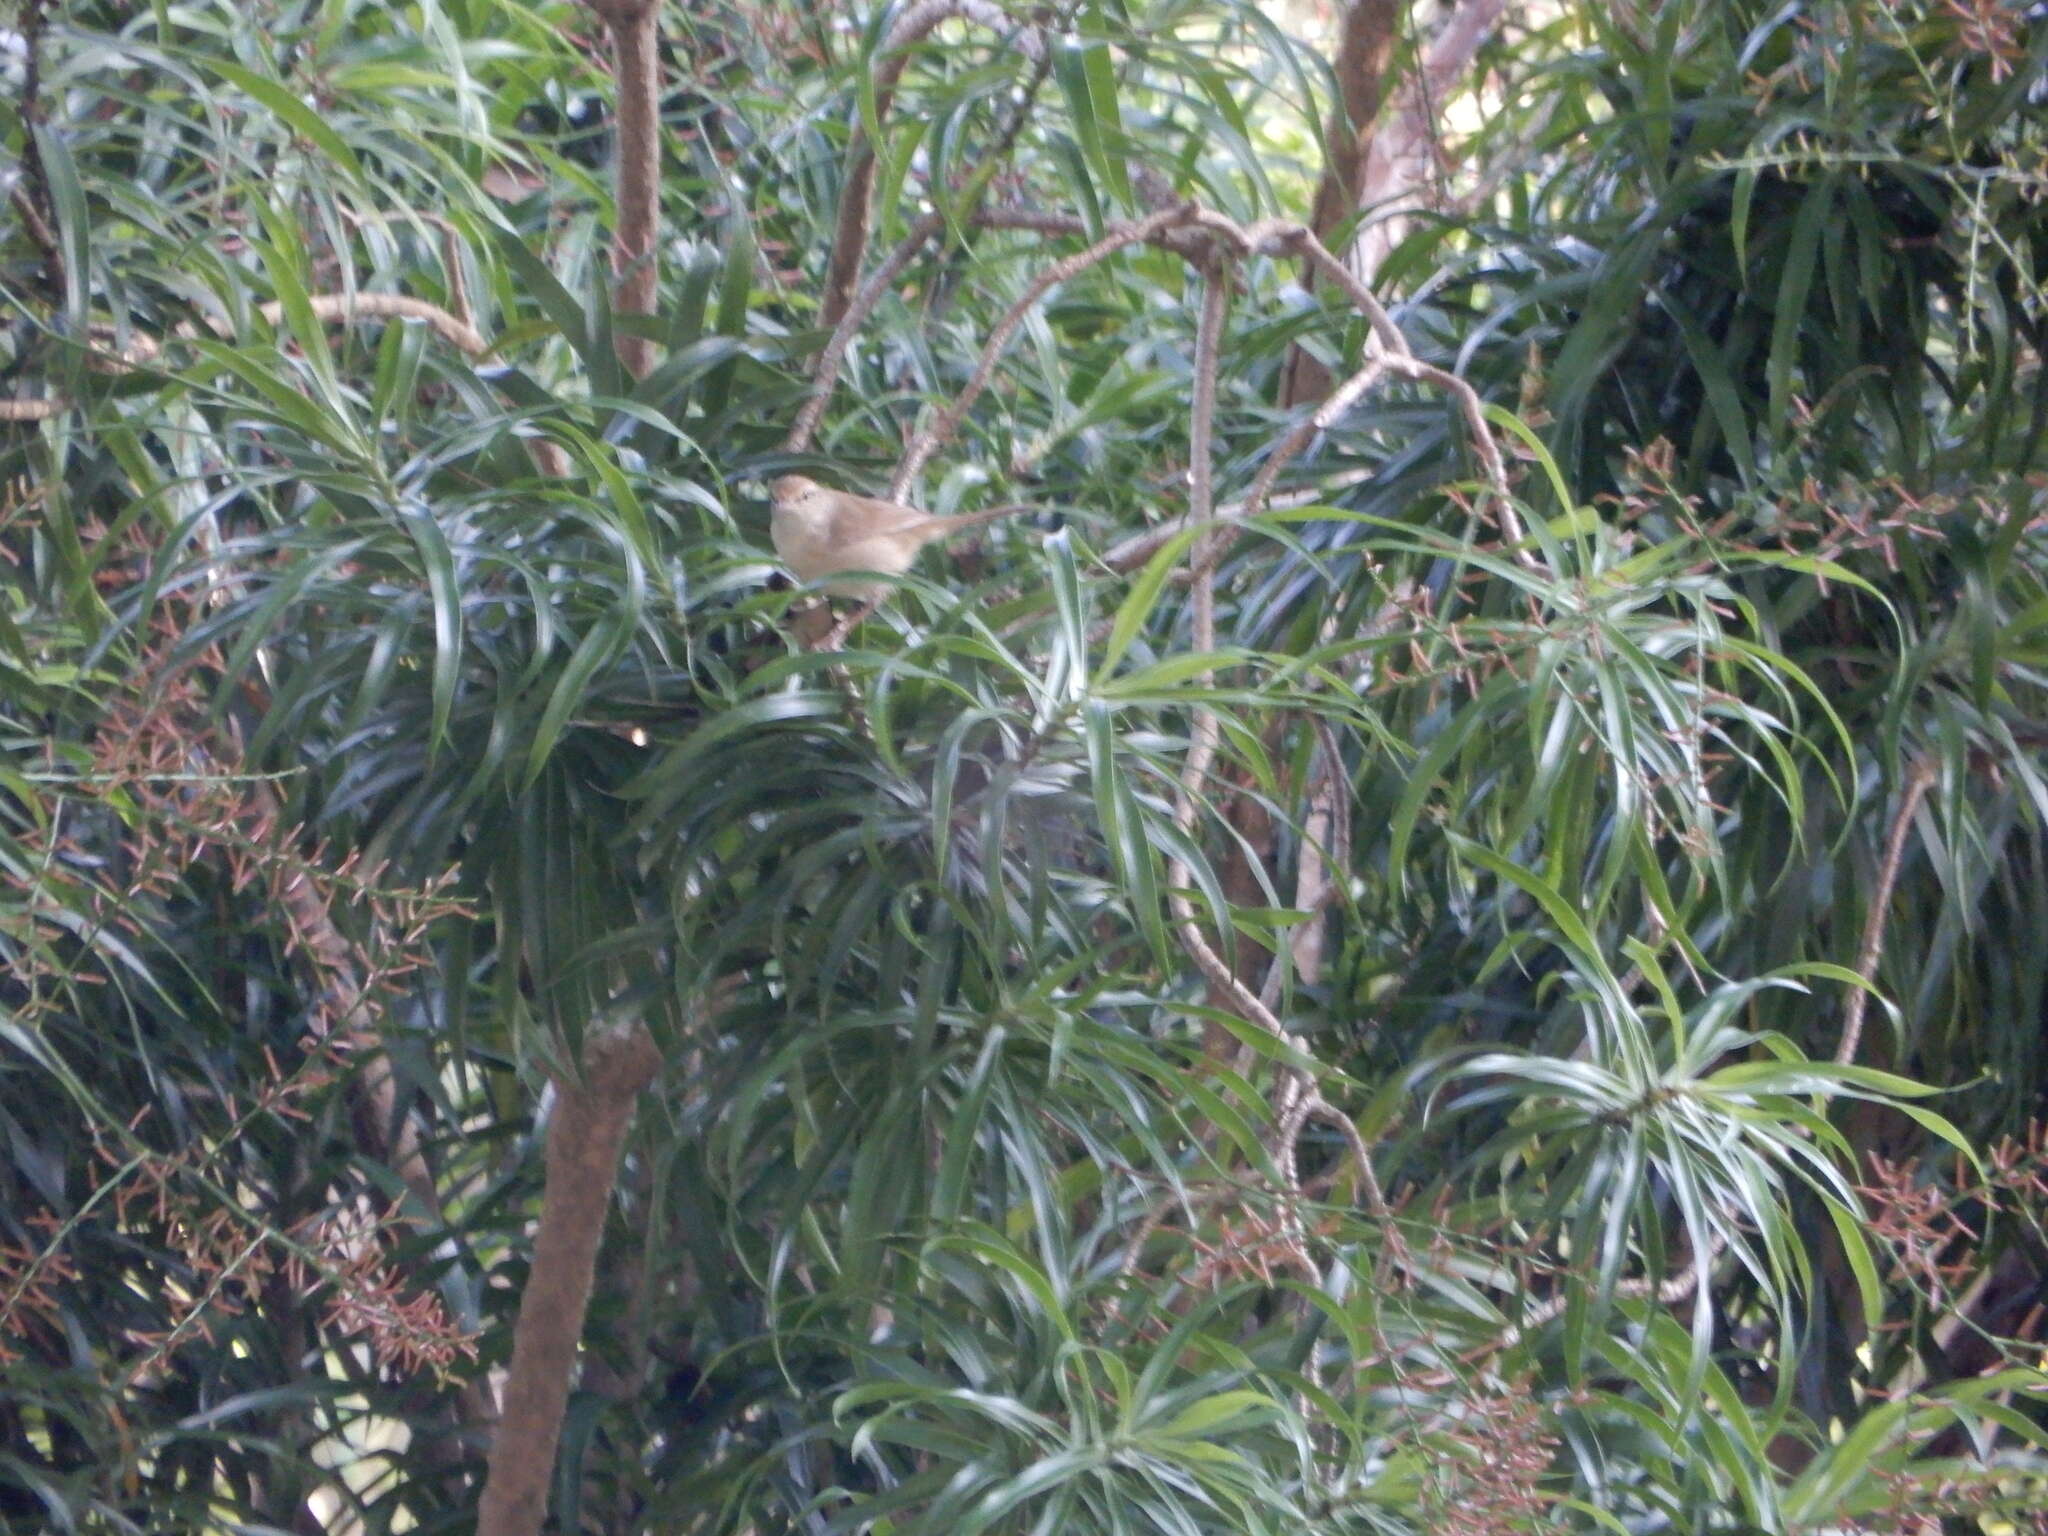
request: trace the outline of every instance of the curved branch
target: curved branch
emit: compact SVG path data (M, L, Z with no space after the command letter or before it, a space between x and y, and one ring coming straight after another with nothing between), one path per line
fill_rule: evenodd
M1030 309L1050 290L1128 244L1143 242L1171 251L1200 266L1212 259L1220 242L1241 256L1298 254L1342 291L1370 328L1371 342L1364 364L1310 418L1292 428L1268 457L1246 498L1215 513L1217 521L1235 521L1264 511L1278 477L1319 432L1328 429L1387 373L1428 384L1452 397L1466 425L1492 498L1494 519L1514 558L1528 570L1541 570L1540 560L1523 545L1524 532L1513 505L1506 465L1476 390L1460 376L1416 357L1383 304L1304 224L1273 218L1244 226L1214 210L1190 203L1158 211L1141 221L1111 227L1094 245L1046 270L1011 307L988 338L967 387L930 427L916 435L890 485L889 498L903 501L915 476L954 433L990 380L1001 352ZM818 365L817 386L798 417L787 443L792 452L809 449L852 338L886 291L942 224L942 215L927 214L869 279L839 321ZM1026 230L1049 235L1083 235L1087 225L1075 215L1012 205L975 210L970 219L981 227ZM1133 570L1189 522L1184 519L1123 541L1109 553L1112 570ZM1208 545L1209 558L1217 560L1235 538L1237 531L1220 532Z
M1197 339L1190 437L1190 523L1197 526L1213 523L1212 472L1213 413L1221 329L1228 296L1229 269L1218 263L1207 273ZM1285 1033L1280 1020L1208 944L1192 901L1186 894L1192 875L1186 863L1175 856L1168 864L1168 902L1180 940L1209 984L1248 1021L1277 1038ZM1199 706L1194 711L1189 745L1174 803L1174 824L1184 836L1192 834L1196 819L1195 801L1210 771L1221 733L1214 710ZM1192 596L1192 647L1204 654L1215 651L1214 565L1197 557ZM1206 683L1214 674L1204 673L1196 681Z
M408 319L421 321L472 360L487 354L490 345L471 323L429 302L395 294L361 293L310 296L309 305L315 317L330 323L346 323L358 318ZM153 337L136 333L121 353L95 352L88 362L97 371L120 374L150 363L161 355L162 343ZM51 418L70 408L72 402L62 397L39 398L0 398L0 421L37 421ZM272 327L283 319L283 305L276 300L259 305L256 312ZM186 321L170 334L177 339L191 339L199 334L197 324ZM208 325L219 337L231 334L226 321L209 317Z
M1469 382L1456 374L1415 357L1406 340L1368 287L1309 230L1296 226L1285 237L1341 289L1365 318L1384 352L1386 368L1412 379L1432 384L1453 398L1464 418L1494 500L1493 516L1517 563L1532 571L1542 571L1542 564L1524 544L1524 533L1515 510L1505 463L1485 415L1484 404Z
M1190 204L1185 217L1149 229L1143 239L1200 260L1187 246L1190 234L1222 241L1240 256L1298 253L1342 291L1368 325L1370 340L1363 366L1305 422L1293 427L1267 460L1244 501L1224 510L1222 521L1242 519L1262 511L1280 473L1319 432L1334 424L1385 373L1432 385L1452 398L1465 422L1492 497L1494 519L1516 562L1536 572L1542 564L1523 543L1524 531L1514 508L1506 465L1476 390L1461 376L1416 357L1396 322L1367 286L1305 226L1290 220L1270 219L1243 225L1214 210ZM1161 544L1195 520L1192 510L1187 518L1125 542L1111 551L1113 569L1127 570L1143 563ZM1027 209L990 209L985 222L1054 233L1070 231L1065 217ZM1205 541L1208 560L1218 560L1239 532L1230 528Z
M1329 429L1351 409L1393 364L1384 354L1369 356L1364 365L1334 391L1329 394L1317 409L1296 423L1267 456L1243 502L1248 517L1264 509L1276 479L1293 459L1319 434Z
M866 250L875 165L874 147L857 123L849 148L846 174L821 303L821 324L836 330L847 311ZM1002 34L1015 30L1013 20L992 0L919 0L895 23L878 53L873 82L875 120L880 124L893 104L894 92L909 61L908 49L950 18L974 21ZM1046 56L1046 43L1037 28L1024 28L1019 34L1019 47L1034 61Z
M419 320L473 361L488 353L491 345L468 320L428 302L401 295L357 292L348 294L311 296L309 303L314 316L330 323L347 323L359 318ZM44 398L0 398L0 422L32 422L50 419L71 408L74 402L60 396ZM136 334L121 354L99 353L91 361L100 372L123 373L156 359L163 349L157 338ZM558 444L544 438L529 440L529 451L543 475L558 479L569 474L569 460ZM272 300L257 307L259 315L273 327L282 320L283 304ZM196 324L187 321L172 333L174 338L189 339L199 334ZM226 321L209 317L208 326L219 336L231 333Z
M51 419L69 408L70 402L60 397L42 398L13 397L0 399L0 422L32 422Z
M346 208L338 210L345 221L360 232L365 225L376 224L388 227L404 222L431 225L440 231L441 253L451 312L456 319L474 328L475 314L462 269L462 237L457 225L445 215L427 210L408 207L390 210L358 211Z
M929 427L917 433L893 477L887 499L903 501L910 485L938 447L949 441L973 403L987 387L1002 352L1031 309L1048 291L1094 266L1127 245L1145 242L1167 229L1195 221L1200 213L1194 204L1186 204L1159 211L1134 223L1113 226L1090 247L1050 266L1033 281L989 335L972 376L956 400Z
M1222 328L1231 270L1219 261L1207 271L1197 337L1190 437L1190 524L1200 526L1213 523L1212 453L1214 400ZM1174 856L1168 863L1168 903L1178 937L1208 984L1248 1022L1278 1039L1286 1034L1280 1019L1209 944L1188 891L1193 879L1186 861ZM1199 705L1194 709L1188 749L1174 803L1174 821L1182 836L1191 838L1196 822L1195 801L1209 775L1221 735L1214 710ZM1215 651L1214 564L1198 553L1194 561L1191 644L1198 654ZM1282 1138L1282 1166L1289 1190L1295 1189L1289 1135ZM1299 1101L1299 1093L1283 1086L1282 1123ZM1205 671L1195 681L1206 684L1214 675Z
M331 323L346 323L358 318L407 319L422 321L444 340L474 360L487 352L490 345L475 327L449 311L431 303L401 295L376 293L313 295L308 302L315 316ZM283 318L283 304L272 300L259 306L258 313L273 327ZM189 336L194 333L188 325L175 334ZM212 328L225 335L225 325L216 321Z
M1913 815L1937 776L1933 763L1921 758L1909 769L1900 802L1889 827L1876 886L1867 911L1855 970L1866 985L1852 989L1846 1007L1842 1034L1834 1060L1839 1064L1854 1064L1858 1049L1868 1000L1882 956L1885 920L1903 856L1905 840Z
M1405 6L1404 0L1350 0L1340 19L1337 52L1332 64L1337 90L1324 126L1325 163L1312 202L1310 226L1319 239L1327 241L1359 212L1368 160L1387 93L1386 84ZM1299 344L1291 345L1282 374L1278 404L1287 409L1326 394L1330 380L1324 367ZM1304 273L1304 286L1313 291L1315 274Z
M807 451L837 382L839 371L852 340L894 280L926 242L946 226L947 213L935 208L916 221L906 238L874 274L862 285L856 298L835 326L827 346L812 365L813 386L785 445L789 452ZM1024 89L1009 120L952 216L956 221L964 217L978 225L978 201L997 165L1007 158L1028 120L1032 106L1049 70L1050 58L1043 55L1029 85Z
M902 242L870 276L838 323L817 361L812 392L800 411L784 448L795 454L807 451L836 385L839 370L855 336L891 285L924 245L944 226L944 215L935 211L921 218Z

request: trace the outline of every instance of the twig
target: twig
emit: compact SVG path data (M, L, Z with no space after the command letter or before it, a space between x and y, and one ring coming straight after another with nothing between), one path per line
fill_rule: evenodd
M1315 504L1326 499L1331 493L1371 480L1377 471L1368 467L1341 471L1317 486L1269 497L1265 507L1254 507L1247 498L1218 506L1214 512L1214 520L1220 523L1240 521L1266 509L1282 509ZM1112 572L1125 573L1138 569L1188 525L1182 518L1161 524L1113 545L1102 557L1103 564Z
M11 198L33 241L41 251L46 265L55 275L61 291L63 257L56 235L30 191L25 167L24 179L11 189Z
M1036 27L1019 28L993 0L920 0L896 22L878 53L872 84L876 122L885 119L910 56L907 50L948 19L972 20L1000 33L1018 32L1021 51L1036 62L1048 55L1045 40ZM866 252L876 152L863 127L857 125L848 151L847 168L821 304L821 323L836 330L853 296L854 285Z
M1090 232L1090 225L1079 216L1017 204L1001 204L976 210L972 221L984 228L1014 230L1060 236L1083 236ZM1193 227L1170 227L1149 238L1150 243L1196 262L1206 259L1216 245L1213 236Z
M1839 1064L1852 1064L1858 1052L1868 998L1882 955L1886 915L1901 863L1908 828L1922 798L1935 781L1936 771L1930 760L1916 760L1908 771L1899 805L1890 824L1876 886L1867 909L1856 969L1865 985L1852 989L1846 1007L1842 1034L1834 1059Z
M18 205L24 209L24 221L43 258L51 308L64 308L69 285L62 247L53 229L56 223L55 206L37 132L48 120L41 97L41 46L47 22L48 0L22 0L18 33L25 53L18 110L23 126L22 184L16 188Z
M1363 366L1326 397L1320 406L1293 427L1267 456L1244 500L1245 516L1254 516L1262 510L1278 476L1317 435L1328 430L1388 371L1392 361L1384 355L1370 355Z
M816 361L812 392L801 409L784 448L790 453L807 452L837 382L839 370L855 336L896 278L923 247L944 225L944 215L935 211L920 218L897 248L870 276L838 322L830 339Z
M61 397L36 398L26 397L0 398L0 422L34 422L53 418L69 408L69 402Z
M1276 1006L1288 963L1301 983L1312 986L1320 980L1324 938L1323 914L1341 890L1328 871L1349 868L1350 834L1347 797L1339 792L1343 765L1334 734L1324 719L1314 716L1312 724L1318 744L1311 756L1308 806L1299 835L1294 908L1307 914L1286 950L1286 960L1276 951L1260 996L1270 1006Z
M1007 342L1045 293L1096 265L1127 245L1145 242L1166 228L1190 223L1200 215L1196 205L1186 204L1157 212L1133 223L1114 226L1088 248L1051 265L1034 280L991 332L972 376L954 402L928 427L916 434L897 470L887 495L890 500L905 501L911 483L938 447L949 441L972 405L987 386Z
M307 301L315 317L331 323L346 323L357 318L407 319L422 321L443 339L475 360L489 350L489 342L471 325L438 305L401 295L378 293L315 295ZM273 300L258 306L258 312L271 326L279 323L283 316L283 304ZM186 338L196 333L190 325L180 327L176 334ZM225 335L225 322L214 321L211 328Z
M467 319L425 301L397 294L357 293L312 296L308 302L315 317L331 323L346 323L359 318L409 319L421 321L473 361L490 351L490 344ZM29 422L50 419L71 408L73 402L59 395L45 398L0 398L0 421ZM155 338L136 333L123 354L96 353L91 363L101 371L121 373L157 359L163 347ZM534 439L527 446L542 473L554 479L568 475L570 465L566 453L553 441ZM267 324L277 325L283 317L283 304L273 300L257 307ZM199 328L189 321L171 333L178 339L192 339ZM208 325L218 336L230 333L225 320L209 318Z
M812 365L813 388L798 417L785 446L790 453L806 451L827 407L850 343L896 277L928 240L944 228L948 219L944 210L934 209L918 219L904 241L865 283L834 327L830 341ZM986 155L983 168L971 183L963 207L955 208L955 218L978 224L976 204L996 166L1007 158L1030 118L1031 109L1051 67L1051 54L1042 51L1033 75L1011 115Z
M1221 328L1230 278L1230 269L1219 261L1206 275L1197 338L1190 434L1190 524L1201 528L1213 523L1213 414ZM1279 1019L1208 944L1187 891L1192 876L1185 862L1175 857L1168 864L1168 901L1181 941L1210 985L1248 1021L1276 1038L1285 1035ZM1196 820L1196 799L1209 775L1221 731L1214 710L1197 705L1191 722L1190 741L1174 803L1175 825L1183 835L1192 835ZM1214 569L1198 557L1193 563L1191 645L1198 654L1215 651ZM1214 675L1205 671L1195 681L1205 683Z
M474 329L475 314L461 262L463 248L460 231L452 220L441 214L423 209L409 208L363 212L344 208L339 210L343 219L360 230L364 225L374 223L388 226L406 220L432 225L439 230L445 281L448 289L449 309L454 318Z
M1190 523L1199 527L1213 523L1213 423L1221 338L1234 269L1218 259L1204 269L1203 303L1198 323L1190 429ZM1279 1176L1281 1232L1287 1250L1313 1282L1320 1274L1308 1253L1299 1208L1302 1197L1297 1152L1299 1133L1315 1102L1306 1076L1289 1065L1281 1069L1274 1105L1277 1129L1272 1147ZM1278 1039L1286 1032L1275 1012L1237 976L1208 943L1188 890L1192 874L1183 859L1173 858L1168 864L1168 902L1181 943L1209 984L1245 1020ZM1189 746L1174 804L1175 823L1184 836L1192 834L1196 819L1195 803L1212 765L1221 731L1214 709L1198 704L1193 712ZM1193 647L1199 654L1215 651L1214 567L1198 552L1193 564Z
M1613 1289L1614 1296L1632 1299L1652 1298L1661 1306L1673 1306L1696 1293L1702 1270L1717 1261L1725 1245L1716 1233L1705 1255L1679 1274L1655 1284L1645 1279L1618 1280ZM1511 1349L1525 1337L1563 1314L1570 1305L1570 1294L1557 1294L1531 1309L1504 1333L1462 1356L1461 1363L1470 1364ZM1415 1386L1440 1386L1449 1384L1455 1377L1448 1371L1415 1379Z
M1119 233L1142 229L1135 238L1173 250L1200 264L1218 240L1241 255L1297 253L1330 279L1368 324L1370 339L1364 364L1307 422L1296 425L1268 457L1247 499L1223 513L1226 520L1257 515L1282 471L1321 430L1327 430L1383 375L1392 374L1430 385L1451 397L1464 420L1491 495L1493 516L1516 561L1526 569L1541 572L1541 561L1524 544L1524 532L1514 506L1506 465L1476 390L1460 376L1416 357L1399 327L1368 287L1303 224L1274 218L1243 225L1211 209L1189 204L1182 217L1165 222L1123 227ZM1005 205L976 215L986 225L1066 234L1081 227L1070 216ZM1192 514L1177 525L1154 530L1116 547L1109 558L1113 569L1133 569L1193 520ZM1224 529L1206 542L1210 560L1218 559L1238 534ZM976 379L985 385L989 359L986 353ZM969 401L961 401L950 413L956 424ZM908 477L900 473L894 493L900 498ZM1027 308L1044 290L1036 287L1024 302ZM1014 309L1006 324L1020 317Z
M1190 436L1190 524L1203 527L1213 521L1211 454L1217 349L1230 276L1220 265L1206 280L1195 358L1195 377ZM1171 859L1168 870L1169 901L1182 942L1210 984L1231 1002L1247 1021L1277 1038L1285 1034L1279 1020L1208 944L1187 891L1192 877L1184 861ZM1174 804L1175 825L1185 835L1192 833L1196 819L1195 801L1209 773L1221 731L1213 709L1195 708L1189 746ZM1198 654L1215 650L1214 568L1198 559L1194 563L1191 645ZM1195 681L1204 682L1213 674L1205 673Z
M1463 414L1496 502L1494 514L1505 540L1514 547L1516 560L1533 570L1542 569L1532 553L1523 546L1523 532L1514 509L1506 467L1486 419L1483 403L1469 383L1457 375L1415 358L1401 333L1367 287L1310 232L1297 226L1289 242L1304 251L1315 265L1326 273L1366 318L1388 355L1388 367L1412 378L1434 384L1452 397Z

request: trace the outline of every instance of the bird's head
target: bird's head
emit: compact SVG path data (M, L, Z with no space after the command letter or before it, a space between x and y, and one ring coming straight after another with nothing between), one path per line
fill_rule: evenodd
M809 478L799 475L787 475L777 479L772 485L772 505L775 512L808 520L820 519L828 509L830 492Z

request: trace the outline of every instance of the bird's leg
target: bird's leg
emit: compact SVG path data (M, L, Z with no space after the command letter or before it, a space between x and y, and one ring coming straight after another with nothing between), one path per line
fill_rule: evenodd
M823 650L836 650L842 648L846 640L857 625L876 611L880 604L880 598L865 603L837 623L816 648Z
M794 636L805 649L816 650L831 648L834 629L831 606L828 600L815 597L790 610L787 621Z

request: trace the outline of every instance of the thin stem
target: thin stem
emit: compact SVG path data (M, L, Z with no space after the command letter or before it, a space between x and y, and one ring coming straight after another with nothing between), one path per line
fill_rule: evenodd
M1921 758L1909 770L1900 801L1889 828L1877 882L1867 909L1856 969L1865 985L1852 989L1845 1011L1843 1032L1834 1058L1838 1064L1853 1064L1858 1051L1868 999L1882 955L1887 911L1902 860L1908 828L1919 804L1936 779L1933 763Z

